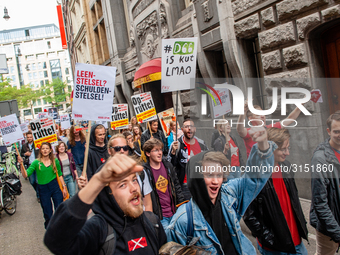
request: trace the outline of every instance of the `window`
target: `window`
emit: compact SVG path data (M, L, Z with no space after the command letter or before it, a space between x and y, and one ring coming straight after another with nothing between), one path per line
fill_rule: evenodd
M14 75L11 76L12 82L16 82L16 76Z
M31 68L31 64L27 64L25 68L27 72L28 71L29 71L33 70Z
M45 85L48 85L49 84L49 80L45 80Z
M36 57L37 55L37 59L44 59L45 58L45 54L37 54Z
M28 73L29 80L32 80L33 78L33 77L32 73Z
M71 92L72 90L72 86L69 85L68 87L68 91Z
M38 74L39 73L35 72L33 74L34 79L38 79Z
M47 67L46 62L43 62L43 69L46 69Z
M34 55L26 55L26 60L29 61L34 60L34 58L35 60Z
M44 78L44 73L45 72L41 71L39 73L39 78Z
M39 81L34 81L35 88L39 88Z
M33 71L36 70L36 64L34 63L32 63L32 69Z
M28 37L30 36L29 30L25 30L25 36Z
M43 98L43 103L44 105L48 104L46 100L44 99Z
M57 106L58 110L63 110L64 109L63 105L59 105Z
M38 64L38 70L41 70L42 68L42 63L40 61Z
M37 103L36 100L32 100L33 106L36 106Z
M15 70L14 66L10 66L10 73L13 74Z
M71 83L73 81L69 78L71 77L66 76L68 77L66 77L67 83Z
M47 45L48 49L51 49L51 42L49 41L47 41Z
M38 106L41 106L41 102L42 103L40 98L39 100L38 98L37 102Z
M65 68L65 74L67 74L68 76L69 72L69 68Z
M62 80L62 74L60 64L60 60L58 59L54 60L51 60L50 63L52 78L52 79L59 78Z
M40 86L43 87L44 85L44 81L42 80L40 80Z
M58 51L58 56L64 56L65 54L65 52L63 51Z
M44 71L44 77L47 78L48 76L48 75L47 71Z
M42 108L40 107L38 108L34 108L34 113L37 114L40 112L42 112Z
M48 58L56 57L57 56L55 52L49 52L48 54Z
M28 110L24 110L23 112L24 116L27 116L32 115L31 111L29 108Z

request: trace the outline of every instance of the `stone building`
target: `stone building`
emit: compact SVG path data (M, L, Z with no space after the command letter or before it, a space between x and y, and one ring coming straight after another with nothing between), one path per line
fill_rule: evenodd
M135 73L141 65L155 58L161 57L161 39L168 38L198 37L197 78L203 78L206 84L213 84L225 82L239 86L245 94L248 87L252 87L254 102L266 109L271 108L272 87L302 87L309 90L320 89L325 103L308 103L307 108L313 116L300 116L296 127L291 129L291 155L289 159L292 163L303 166L310 163L312 153L317 144L327 138L325 122L330 113L340 109L338 98L340 91L339 81L321 79L327 77L339 78L340 44L340 0L180 0L104 0L100 1L84 0L90 8L92 3L101 4L103 16L99 24L104 24L109 57L95 63L116 66L117 74L115 96L118 103L127 103L132 110L130 98L133 93L144 90L151 90L154 98L165 102L166 108L173 105L173 95L160 94L160 83L145 84L140 88L135 88L133 81ZM200 106L191 99L199 96L198 91L182 91L180 98L183 114L195 115L205 129L198 129L197 134L210 144L211 132L206 132L207 129L213 131L211 117L200 116ZM305 178L297 180L301 196L310 198L309 180ZM276 110L271 119L282 119L280 112ZM290 95L291 99L299 95ZM229 116L236 120L238 116Z

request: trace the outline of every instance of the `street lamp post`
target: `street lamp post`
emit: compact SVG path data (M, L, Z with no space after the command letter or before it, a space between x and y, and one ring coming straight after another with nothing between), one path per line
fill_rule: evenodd
M9 14L8 16L8 11L6 7L4 7L4 15L3 17L7 22L10 18Z

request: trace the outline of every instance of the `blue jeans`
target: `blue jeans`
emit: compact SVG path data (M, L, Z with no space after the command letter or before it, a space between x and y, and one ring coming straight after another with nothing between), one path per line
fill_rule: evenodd
M171 221L172 217L173 216L169 217L163 217L162 221L161 219L161 223L163 226L164 230L167 228Z
M299 245L295 246L296 252L297 253L290 253L274 251L268 251L259 246L258 242L257 245L258 249L262 255L308 255L307 249L306 248L302 241L301 242Z
M59 205L63 202L63 196L59 186L56 178L47 184L42 185L38 185L39 192L40 196L40 201L44 216L45 222L44 224L46 229L51 218L53 214L53 211L51 198L52 198L54 206L54 211L56 210Z
M39 197L39 191L37 187L38 187L37 176L35 171L34 171L31 176L28 177L30 183L36 192L36 195L38 199Z
M72 173L68 175L63 177L64 179L64 181L67 187L68 193L69 191L70 198L75 195L76 188L76 184L74 180L73 179Z
M79 178L82 174L83 168L83 164L76 164L76 168L78 176Z

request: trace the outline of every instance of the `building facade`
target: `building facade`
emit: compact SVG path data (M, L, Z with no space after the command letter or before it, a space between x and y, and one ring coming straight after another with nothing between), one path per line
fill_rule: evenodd
M72 74L68 51L62 49L59 28L53 24L22 28L0 31L0 52L6 55L9 72L2 77L11 79L10 84L14 87L20 88L21 86L30 84L31 88L36 89L40 88L51 82L54 78L59 78L69 84L68 91L72 91ZM33 102L33 107L34 115L53 105L42 98ZM30 119L34 118L31 108L20 109L21 116L25 119ZM60 110L66 110L68 104L66 100L58 106Z

